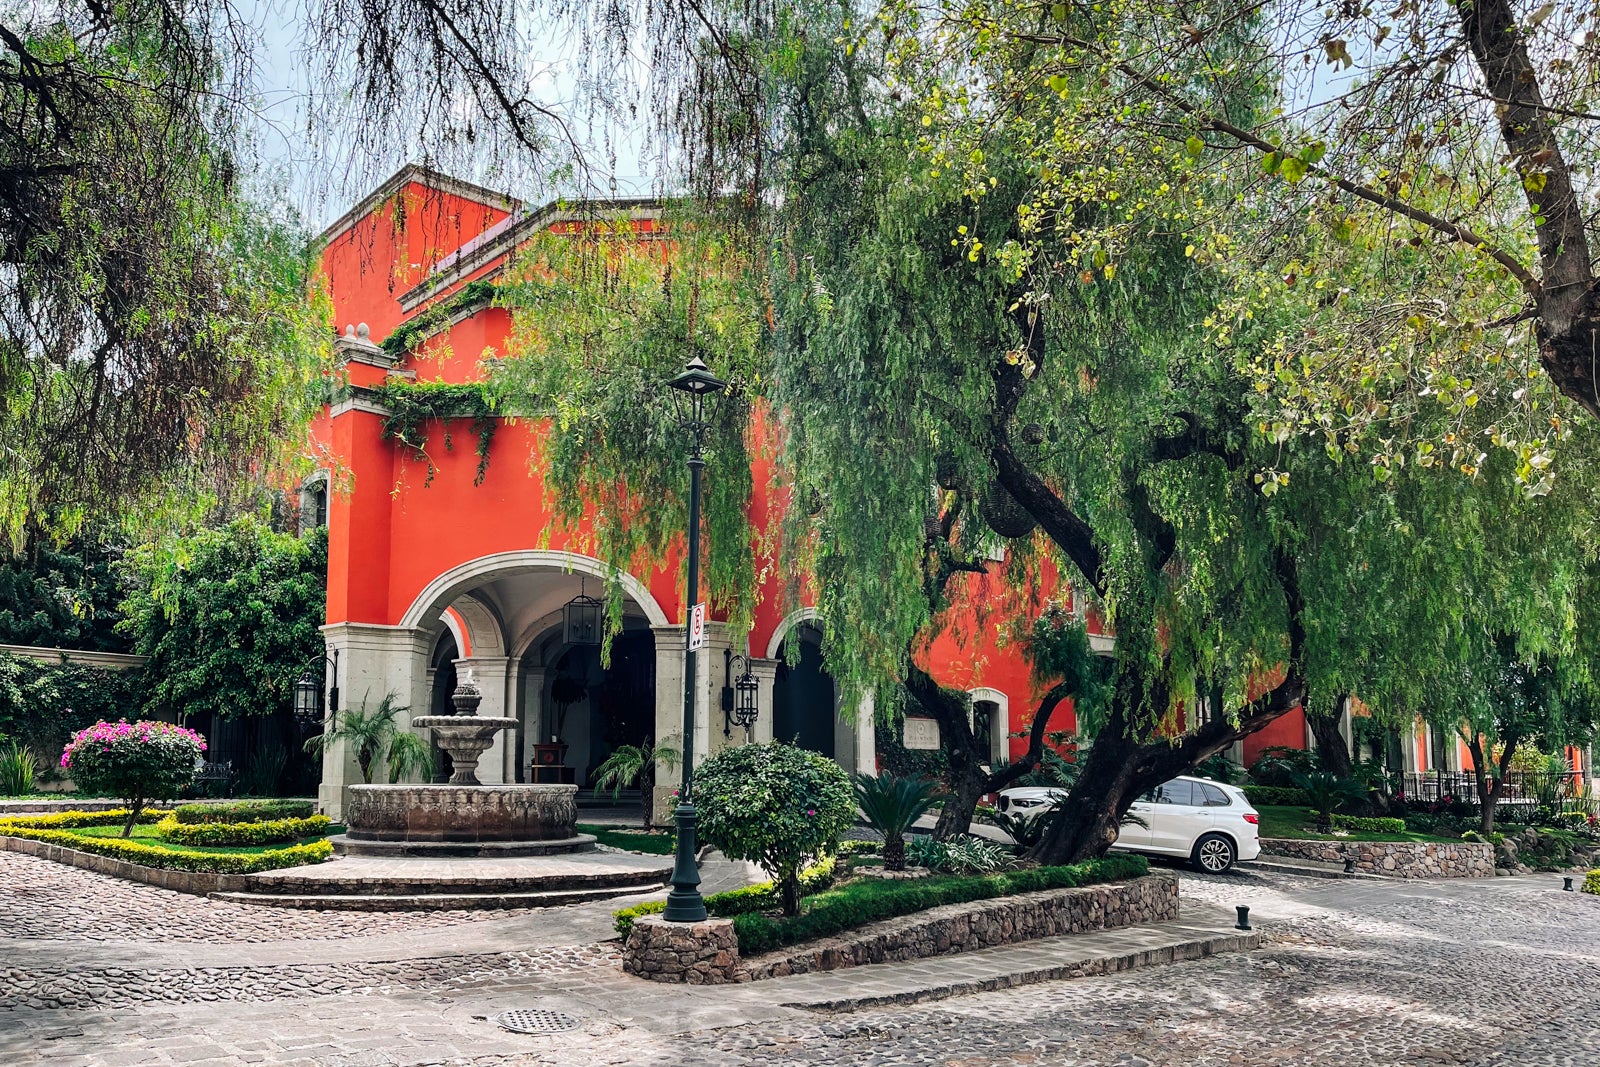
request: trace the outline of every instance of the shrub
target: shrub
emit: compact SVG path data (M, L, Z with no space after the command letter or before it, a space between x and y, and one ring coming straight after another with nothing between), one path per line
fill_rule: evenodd
M912 881L856 881L808 902L806 913L793 918L773 919L757 912L734 917L735 929L741 954L753 955L787 945L828 936L862 925L943 905L1051 889L1077 887L1147 875L1148 861L1138 855L1110 855L1072 866L1041 867L986 876Z
M223 803L192 803L180 805L174 809L173 814L178 822L186 824L220 823L240 823L309 818L316 812L312 801L272 799L268 800L246 800Z
M156 835L163 840L178 844L196 846L248 846L291 842L301 838L324 834L331 821L324 815L314 815L309 817L233 823L203 823L191 824L180 822L175 815L169 815L156 824Z
M1326 771L1314 771L1309 773L1294 775L1293 784L1305 793L1316 814L1318 832L1328 833L1333 829L1332 817L1340 807L1364 799L1365 789L1352 779L1342 777Z
M325 840L252 854L214 853L169 849L116 838L88 837L57 829L36 829L12 825L0 825L0 835L26 838L128 861L151 868L225 874L246 874L324 861L332 854L332 844Z
M0 795L20 796L30 793L34 790L38 764L31 750L20 742L12 741L0 750Z
M131 724L122 719L115 723L100 721L74 734L63 753L60 764L83 789L125 799L129 810L123 836L128 837L147 800L172 798L193 783L207 744L197 732L168 723L142 720Z
M1310 799L1303 790L1295 788L1258 785L1246 785L1242 788L1248 800L1256 806L1291 806L1302 807L1310 805Z
M918 819L934 805L938 784L929 778L897 777L885 771L876 776L857 774L854 785L856 801L868 824L884 835L884 868L893 871L905 870L904 835Z
M1015 859L1011 851L999 844L971 836L961 835L949 841L940 841L927 836L919 836L914 839L908 852L915 863L933 870L961 874L990 874L1013 866Z
M855 801L849 776L832 759L779 741L728 748L706 760L696 772L694 799L700 811L700 823L705 839L731 858L755 861L771 874L781 891L784 913L796 914L799 901L798 873L808 858L835 852L841 837L855 822Z
M704 901L709 914L718 917L726 917L779 907L780 891L771 881L707 896ZM811 895L831 887L836 871L835 859L829 856L808 868L799 875L801 895ZM663 899L644 903L614 912L614 928L625 938L631 930L634 920L640 916L659 913L665 909L666 903Z
M1284 788L1295 786L1294 777L1318 770L1319 763L1315 752L1278 746L1270 746L1264 750L1256 762L1249 769L1249 777L1252 783L1263 786Z
M1579 891L1595 895L1600 895L1600 869L1595 869L1587 872Z
M1406 832L1407 824L1404 819L1387 817L1361 817L1335 814L1331 817L1333 826L1338 829L1377 833L1398 834Z
M76 810L36 816L0 818L0 832L9 827L33 829L61 829L120 824L126 822L129 812L126 808L92 812ZM157 818L172 814L166 810L148 808L141 813L144 818Z

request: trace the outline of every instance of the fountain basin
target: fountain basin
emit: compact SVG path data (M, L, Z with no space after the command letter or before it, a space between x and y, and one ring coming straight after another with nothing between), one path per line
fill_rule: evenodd
M347 834L333 840L337 850L347 855L520 856L569 853L592 850L595 838L576 833L576 786L518 784L466 786L447 784L353 785L346 812Z

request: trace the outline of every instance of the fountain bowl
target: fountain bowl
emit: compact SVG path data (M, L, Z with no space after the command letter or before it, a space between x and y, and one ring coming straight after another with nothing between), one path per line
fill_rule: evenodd
M349 855L420 856L522 856L560 854L593 850L595 838L576 833L576 785L520 784L463 786L448 784L353 785L346 811L347 833L334 841L339 852Z

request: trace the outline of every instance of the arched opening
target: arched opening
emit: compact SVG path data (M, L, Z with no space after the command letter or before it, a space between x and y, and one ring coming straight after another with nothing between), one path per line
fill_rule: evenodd
M457 670L454 661L460 656L454 633L446 628L437 640L430 658L430 685L427 715L452 715L455 709L451 697L458 684ZM433 781L437 783L447 782L454 770L450 754L433 743L434 769Z
M785 637L775 674L773 702L773 737L837 759L848 754L849 734L842 747L839 740L838 687L824 667L821 647L822 633L813 623L804 621L791 628Z
M529 780L566 780L584 789L592 789L596 770L618 746L641 746L654 738L656 709L654 633L639 619L630 627L613 636L608 664L602 665L600 644L568 644L562 627L553 627L525 651L518 671L523 681L524 719L530 734L517 763ZM557 753L569 775L541 769L535 746L564 746Z

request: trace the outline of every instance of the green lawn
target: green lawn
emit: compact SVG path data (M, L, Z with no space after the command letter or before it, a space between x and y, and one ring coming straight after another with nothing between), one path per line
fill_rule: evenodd
M241 846L209 846L185 845L164 841L155 835L155 823L140 823L135 825L130 841L172 851L198 852L214 854L234 854L253 855L288 847L294 844L303 844L321 840L321 835L301 838L294 841L265 845ZM122 827L118 825L66 828L64 832L86 837L121 838Z
M579 824L576 829L581 833L594 835L599 843L610 847L654 855L671 855L675 846L675 837L673 833L661 831L645 832L591 824Z
M1413 832L1395 834L1350 830L1337 835L1324 835L1314 832L1315 820L1310 807L1256 805L1260 815L1259 833L1261 837L1314 840L1400 841L1423 842L1459 842L1459 838L1439 836Z

